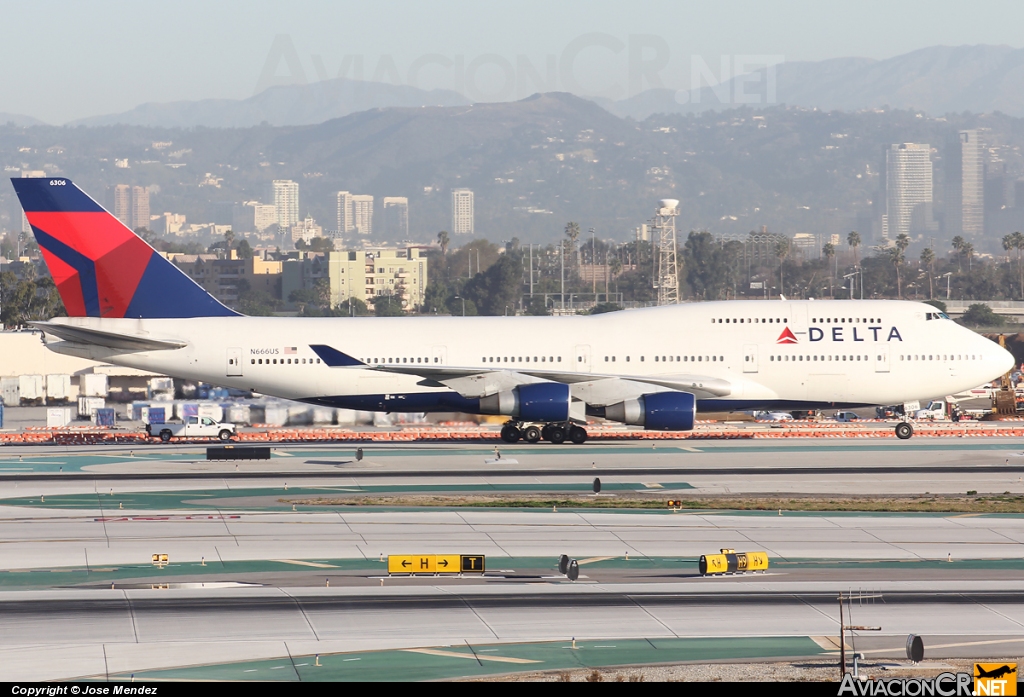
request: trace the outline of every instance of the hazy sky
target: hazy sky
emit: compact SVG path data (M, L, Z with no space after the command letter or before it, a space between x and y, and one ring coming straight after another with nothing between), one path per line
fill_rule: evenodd
M568 0L495 3L453 1L428 3L375 1L202 2L186 0L170 3L112 0L81 2L0 0L0 111L28 114L52 123L129 109L141 103L210 98L246 98L273 76L280 82L336 77L344 64L353 78L361 59L364 78L456 89L478 100L521 97L543 87L621 98L649 86L689 88L696 55L716 77L722 75L723 55L731 72L739 61L754 70L760 61L813 60L850 56L887 58L931 45L1000 44L1021 47L1024 3L1017 0L976 0L972 3L943 0L869 0L843 4L806 0L721 0L717 2ZM274 45L280 50L274 76L267 71L268 58Z

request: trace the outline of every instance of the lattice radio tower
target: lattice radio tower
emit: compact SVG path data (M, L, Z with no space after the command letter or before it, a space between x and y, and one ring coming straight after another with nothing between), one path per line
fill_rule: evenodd
M657 305L675 304L679 302L679 290L676 230L675 220L679 213L679 201L674 199L662 199L659 203L651 223L652 238L657 256L657 269L654 281L654 287L657 292Z

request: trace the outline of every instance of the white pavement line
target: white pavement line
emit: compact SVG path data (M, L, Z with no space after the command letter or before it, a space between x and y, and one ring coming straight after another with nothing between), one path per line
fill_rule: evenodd
M1024 638L1009 638L1005 639L989 640L933 645L927 647L929 651L940 649L970 647L974 646L991 645L1009 643L1024 643ZM871 654L876 654L905 651L905 645L888 649L877 649L861 651L858 653Z
M336 565L289 559L270 559L269 561L281 563L297 565L318 568L340 568Z
M476 655L463 653L452 651L446 651L438 649L431 649L423 648L421 649L406 649L405 652L416 653L445 657L464 658L464 659L488 661L517 664L528 664L539 663L542 661L514 657L510 657L483 655Z

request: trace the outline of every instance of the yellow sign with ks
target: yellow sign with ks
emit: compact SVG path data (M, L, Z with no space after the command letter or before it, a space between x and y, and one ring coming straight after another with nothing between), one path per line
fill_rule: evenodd
M434 574L481 573L485 572L485 557L481 555L389 555L387 560L388 564L388 574Z

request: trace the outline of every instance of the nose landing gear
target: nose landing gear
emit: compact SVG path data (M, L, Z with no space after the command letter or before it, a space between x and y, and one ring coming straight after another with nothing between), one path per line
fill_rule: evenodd
M911 438L913 434L913 426L908 422L904 421L896 425L895 430L896 437L899 439L904 440Z

